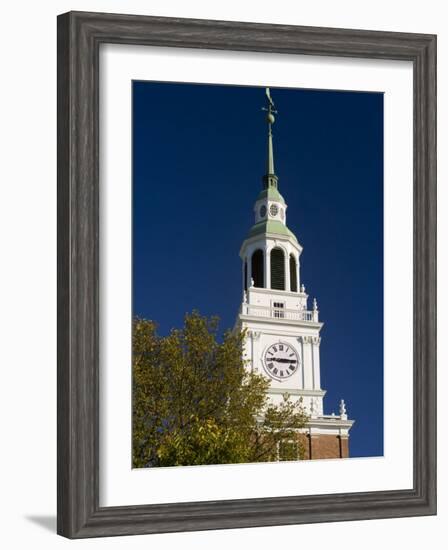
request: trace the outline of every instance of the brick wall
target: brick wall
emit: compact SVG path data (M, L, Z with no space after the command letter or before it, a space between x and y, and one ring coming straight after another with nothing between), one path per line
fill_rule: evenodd
M347 458L349 454L348 438L334 435L304 435L305 453L304 459L319 459L342 458Z
M304 452L303 457L304 460L317 459L345 458L349 457L349 446L347 437L341 437L337 435L311 435L302 433L297 435L300 445Z

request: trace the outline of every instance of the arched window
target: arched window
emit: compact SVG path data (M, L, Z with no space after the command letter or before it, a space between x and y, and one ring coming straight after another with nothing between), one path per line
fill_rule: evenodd
M247 258L244 262L244 290L247 291L247 278L248 274L247 265Z
M253 253L251 261L251 266L252 278L254 281L254 286L261 288L264 286L264 261L263 252L260 248Z
M290 275L290 290L293 292L297 292L297 265L295 257L291 254L289 259Z
M284 253L282 249L278 248L274 248L271 252L270 258L271 276L271 288L279 290L285 290L285 262Z

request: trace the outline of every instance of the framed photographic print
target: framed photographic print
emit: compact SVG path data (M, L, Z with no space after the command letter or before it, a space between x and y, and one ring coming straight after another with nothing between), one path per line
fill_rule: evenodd
M58 17L58 533L73 538L425 515L436 514L436 124L436 37L428 35L74 12Z

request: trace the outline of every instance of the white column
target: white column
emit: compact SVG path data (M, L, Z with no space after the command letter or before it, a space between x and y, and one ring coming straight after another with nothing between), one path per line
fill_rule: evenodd
M304 389L313 389L313 373L312 352L312 348L311 337L307 336L302 337L303 343L303 358L304 380Z
M264 285L267 289L271 288L270 266L270 248L266 246L264 250L264 281Z
M298 339L297 339L300 345L300 349L301 353L300 352L301 358L301 370L299 384L299 388L302 389L305 387L305 374L304 376L305 368L305 361L304 356L305 358L303 337L299 336Z
M260 339L260 332L253 331L251 332L252 338L252 361L251 359L252 367L252 372L258 372L259 368L259 356L258 343Z
M320 386L320 337L315 337L312 344L313 364L313 369L314 389L321 389Z
M249 368L252 372L252 362L253 364L252 354L253 350L252 339L251 331L249 331L246 335L246 337L243 344L243 358L244 360L249 362L250 363L245 362L246 368Z
M285 253L285 288L286 292L291 290L290 283L290 268L289 257L289 253Z
M251 368L250 369L252 373L254 370L254 335L253 331L250 331L251 350L250 355L250 364Z
M247 290L248 288L248 291L251 286L252 272L251 268L252 266L252 254L247 253L247 278Z

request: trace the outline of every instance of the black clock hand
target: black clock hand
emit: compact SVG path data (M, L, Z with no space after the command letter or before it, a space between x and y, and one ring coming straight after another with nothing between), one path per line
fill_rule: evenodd
M294 360L278 358L273 357L268 359L270 361L274 361L282 363L295 363L298 361Z

